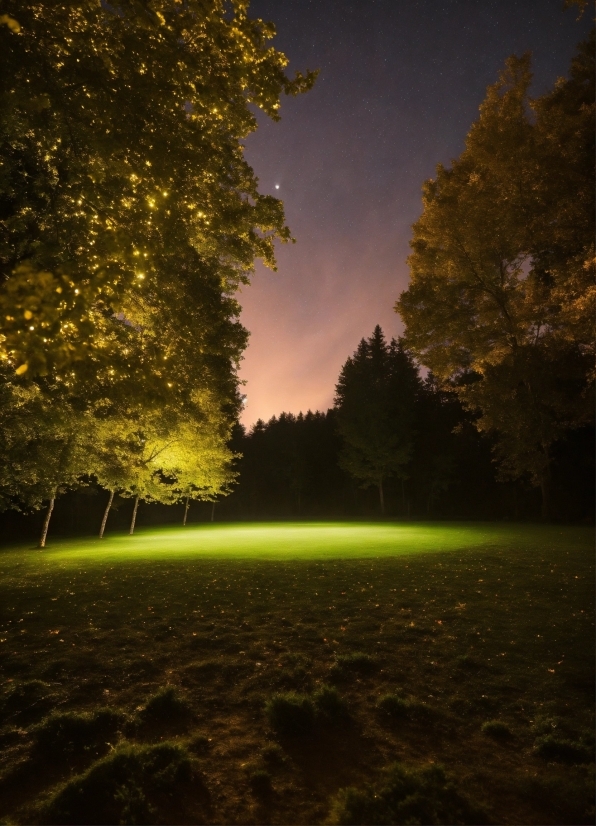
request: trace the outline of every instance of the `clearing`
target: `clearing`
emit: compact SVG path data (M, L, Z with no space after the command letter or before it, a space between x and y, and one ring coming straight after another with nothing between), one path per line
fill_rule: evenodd
M25 546L0 549L0 821L12 823L311 823L422 822L568 824L593 823L593 531L588 527L436 523L280 523L188 526L109 536L102 540L52 540L44 552Z

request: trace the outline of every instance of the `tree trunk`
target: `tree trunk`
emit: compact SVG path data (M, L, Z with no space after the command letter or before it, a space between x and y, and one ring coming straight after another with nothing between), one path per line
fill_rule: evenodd
M189 507L189 498L187 495L185 503L185 507L183 521L183 526L185 526L187 522L187 518Z
M214 518L215 508L216 502L214 501L212 502L211 517L211 522L214 522Z
M129 535L133 535L135 526L138 507L139 499L138 494L135 499L132 517L129 533Z
M50 500L48 508L45 517L39 544L39 548L45 548L47 535L50 521L54 506L55 500L55 493Z
M541 517L543 521L548 521L550 516L550 480L548 471L541 476L540 486L542 495L541 512Z
M99 539L103 538L109 512L113 502L115 491L111 489L109 498L103 517L99 533Z
M381 513L383 516L385 512L384 493L383 488L383 484L382 480L380 480L379 485L379 491L380 501Z

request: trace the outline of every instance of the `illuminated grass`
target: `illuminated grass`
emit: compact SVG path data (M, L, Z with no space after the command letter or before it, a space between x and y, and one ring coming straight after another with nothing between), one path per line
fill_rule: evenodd
M589 528L479 523L316 523L252 523L140 529L132 537L127 534L106 535L103 540L89 539L50 540L47 548L32 559L38 567L42 558L50 562L101 564L105 562L138 562L142 560L208 558L256 560L278 560L389 557L425 553L461 552L470 549L504 547L540 550L545 547L583 548L592 541ZM0 566L14 560L14 553L19 554L19 562L32 560L27 551L36 550L29 545L0 549Z
M88 779L109 768L112 754L142 755L150 744L173 743L190 760L193 781L176 792L176 822L255 823L323 823L340 788L376 789L384 768L398 761L415 773L431 762L445 765L458 790L471 794L497 823L591 823L589 768L593 720L593 534L588 528L471 524L289 524L272 523L169 528L88 540L53 541L44 552L20 545L0 552L0 823L43 822L44 802L65 788L88 789ZM318 714L314 727L302 737L282 736L267 718L268 703L276 696L305 696L316 705L325 690L345 712L332 721ZM107 706L123 724L98 744L83 725L77 746L61 762L39 751L36 732L50 730L54 720L92 721ZM156 698L173 698L185 714L146 715ZM171 798L156 796L154 822L172 822ZM386 696L402 698L408 713L393 716L378 709ZM487 737L485 723L497 720L508 727L510 738ZM119 780L134 804L138 790L133 776ZM354 668L365 656L374 668ZM268 776L266 793L253 785Z

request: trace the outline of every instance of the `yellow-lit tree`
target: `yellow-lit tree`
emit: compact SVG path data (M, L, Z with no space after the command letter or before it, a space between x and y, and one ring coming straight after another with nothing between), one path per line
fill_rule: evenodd
M113 341L111 329L115 316L151 331L149 306L161 318L164 306L183 298L192 315L197 297L201 311L193 317L204 338L238 309L229 299L211 307L212 282L228 297L250 271L257 256L273 267L273 240L290 238L280 201L258 193L256 178L243 157L242 139L257 127L250 103L278 119L281 93L296 94L312 85L314 74L289 79L284 73L287 58L266 43L275 33L271 26L248 17L246 1L227 5L219 0L155 0L149 4L125 0L108 4L88 0L75 4L46 2L24 3L8 1L0 25L0 68L4 80L0 96L0 139L3 161L0 171L2 240L0 244L0 313L3 321L2 354L20 373L41 374L85 360L90 350L110 363ZM238 350L239 341L232 336L216 348ZM151 371L158 363L157 357L145 365Z
M561 80L550 94L532 102L528 95L531 76L529 56L510 59L498 83L491 87L467 139L465 150L449 169L438 166L436 178L425 183L423 214L414 226L410 263L411 283L396 305L406 325L405 342L426 366L459 396L467 408L480 413L476 426L496 435L496 452L504 476L527 476L542 490L543 516L548 516L550 470L553 444L590 419L594 344L594 35L579 48L568 79Z

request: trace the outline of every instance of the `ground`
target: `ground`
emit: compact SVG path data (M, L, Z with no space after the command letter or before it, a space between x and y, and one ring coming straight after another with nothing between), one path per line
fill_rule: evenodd
M140 532L136 535L50 542L45 552L25 546L0 550L0 823L298 823L427 822L565 824L593 822L593 569L592 530L580 527L473 524L358 524L196 525Z

